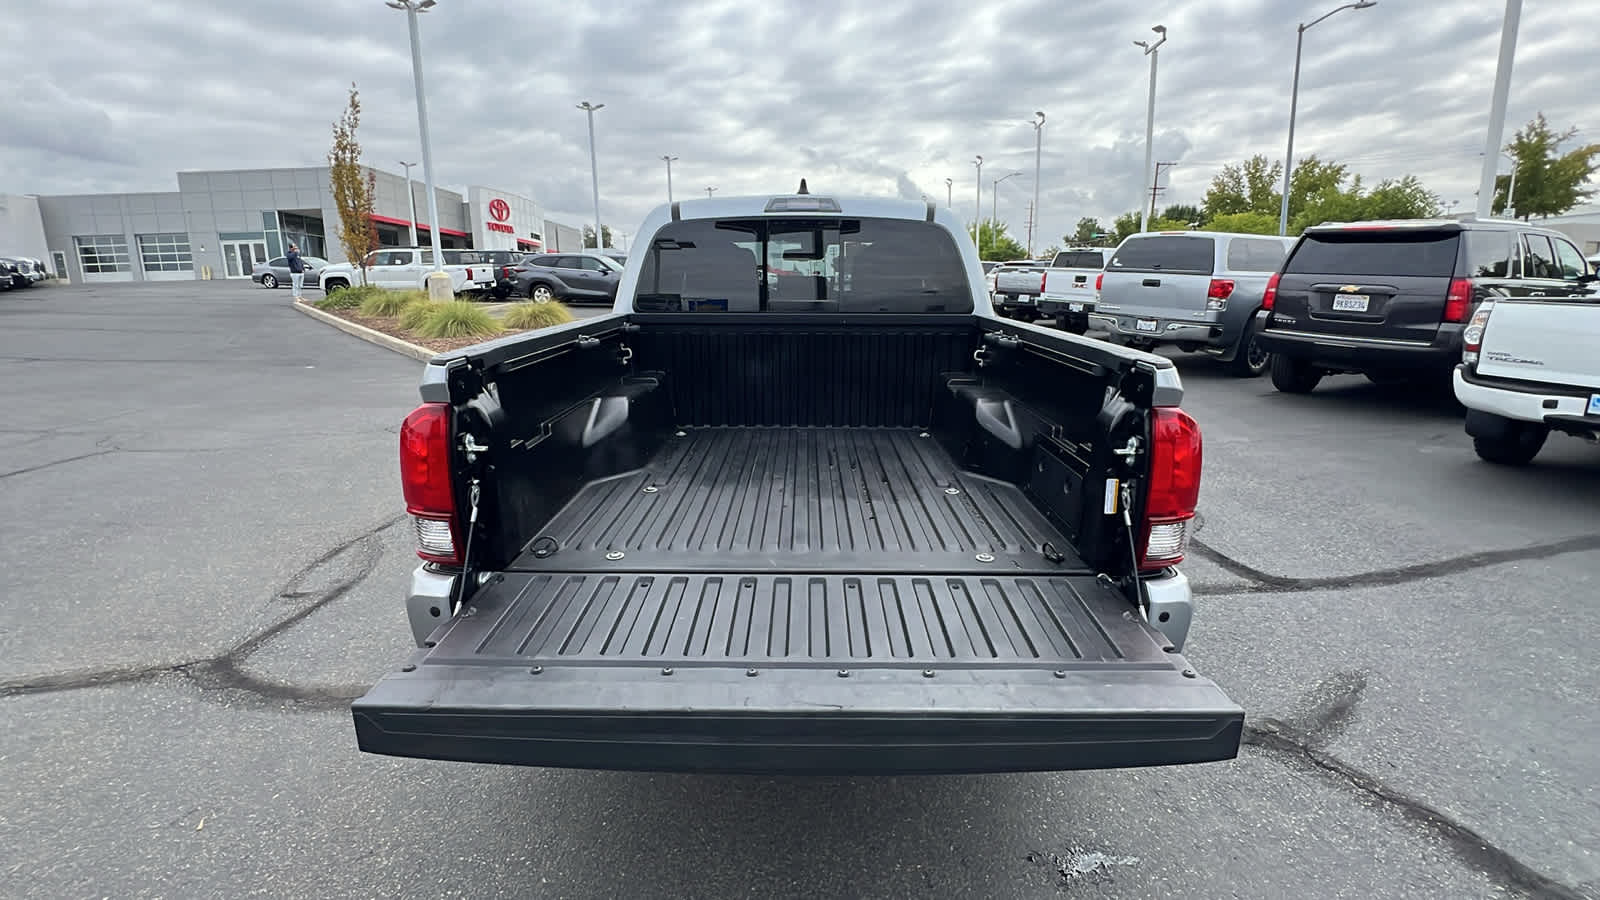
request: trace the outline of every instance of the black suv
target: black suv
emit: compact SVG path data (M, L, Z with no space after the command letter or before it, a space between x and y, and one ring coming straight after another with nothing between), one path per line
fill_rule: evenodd
M1259 339L1260 346L1274 354L1270 375L1277 390L1292 393L1310 393L1324 375L1356 371L1376 382L1436 378L1443 384L1462 355L1462 332L1480 301L1492 293L1513 296L1556 296L1584 292L1582 254L1561 233L1514 220L1467 219L1380 221L1308 227L1269 283L1263 303L1267 324Z

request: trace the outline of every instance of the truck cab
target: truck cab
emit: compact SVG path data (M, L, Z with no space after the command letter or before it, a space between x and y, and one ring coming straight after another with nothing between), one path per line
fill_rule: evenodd
M1056 770L1206 762L1236 756L1244 713L1182 655L1196 606L1180 566L1199 495L1202 441L1171 363L1159 357L995 316L975 249L956 217L927 203L800 194L682 201L656 209L641 226L610 315L440 354L424 370L420 404L400 428L400 475L421 558L404 602L418 650L352 706L358 745L367 752L436 759L575 768L788 774L895 774Z

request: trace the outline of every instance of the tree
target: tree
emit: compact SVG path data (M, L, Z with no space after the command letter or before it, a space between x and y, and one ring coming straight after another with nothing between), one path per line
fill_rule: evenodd
M1204 207L1212 217L1245 212L1278 213L1281 196L1274 187L1282 178L1282 163L1268 161L1264 155L1258 154L1238 165L1226 165L1214 178L1205 196Z
M1257 212L1243 212L1217 216L1204 225L1208 230L1233 233L1251 234L1276 235L1278 230L1278 216Z
M1596 193L1596 189L1583 186L1600 167L1600 144L1588 144L1559 155L1560 146L1578 135L1575 127L1558 134L1551 130L1542 112L1517 133L1506 149L1516 158L1516 195L1513 204L1516 214L1525 219L1532 215L1550 216L1564 213ZM1504 212L1510 179L1508 175L1497 177L1492 212Z
M1149 221L1147 225L1147 231L1154 232L1185 231L1191 230L1191 223L1196 220L1190 219L1181 220L1158 217Z
M981 222L976 239L981 260L1007 261L1027 258L1027 250L1023 245L1008 234L1006 223L990 220ZM973 229L969 226L968 230L969 236L973 236Z
M585 248L595 248L594 230L592 226L585 225L582 230L582 246ZM612 231L610 226L602 225L602 235L605 248L614 248Z
M1063 236L1063 241L1069 244L1077 244L1086 245L1098 243L1103 239L1102 235L1106 233L1106 229L1097 218L1085 217L1079 220L1073 234Z
M1159 219L1179 222L1205 224L1207 220L1204 212L1201 208L1187 204L1175 204L1169 206L1161 212Z
M1061 252L1061 247L1053 245L1043 249L1037 258L1044 260L1053 260L1057 254Z
M1140 212L1136 210L1118 216L1113 225L1113 242L1118 244L1129 235L1140 232Z
M347 258L360 268L362 280L365 284L368 255L380 245L374 219L375 174L362 166L360 161L362 150L357 137L361 108L357 86L352 82L346 108L340 119L333 124L333 142L327 157L330 173L330 187L340 220L338 235Z

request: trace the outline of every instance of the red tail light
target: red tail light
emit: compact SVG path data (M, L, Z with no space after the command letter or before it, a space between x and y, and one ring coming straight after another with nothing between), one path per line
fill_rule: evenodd
M1228 299L1236 286L1234 280L1220 279L1212 279L1209 284L1207 297L1211 299Z
M1478 362L1483 339L1495 304L1490 300L1486 300L1475 311L1463 332L1463 361L1475 368Z
M1468 321L1473 293L1473 282L1466 278L1458 278L1451 281L1447 294L1443 317L1443 321L1449 323L1464 323Z
M1269 311L1274 309L1280 278L1280 274L1274 273L1269 279L1264 292L1262 303L1262 308Z
M466 276L468 281L474 280L473 273L473 269L469 266L466 271Z
M1182 562L1187 543L1189 525L1194 516L1199 494L1202 464L1202 440L1198 423L1178 408L1158 408L1153 412L1151 470L1139 551L1139 569L1145 572Z
M1104 274L1103 272L1097 274L1095 285L1095 289L1097 292L1102 289Z
M1044 293L1047 280L1047 274L1041 270L1041 281L1039 289L1040 294Z
M450 410L446 403L427 403L417 408L405 419L400 432L400 467L404 499L408 513L412 516L418 542L418 556L427 561L458 565L460 561L456 510L450 468Z

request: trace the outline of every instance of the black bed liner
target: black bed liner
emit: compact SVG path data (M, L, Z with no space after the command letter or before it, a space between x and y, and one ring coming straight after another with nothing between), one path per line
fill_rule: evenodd
M1069 546L1014 486L960 470L937 442L914 430L729 428L687 429L641 470L587 485L542 531L512 569L501 574L403 670L387 677L353 707L361 749L404 756L551 766L740 772L889 773L1046 770L1209 761L1236 756L1243 713L1148 626L1120 593L1070 558L1052 563L1040 545Z
M790 571L1037 571L1044 572L1083 571L1066 540L1014 485L960 470L948 453L924 431L909 429L686 428L642 469L588 484L529 544L529 548L560 549L546 558L528 552L511 567L520 570L613 570L620 567L606 553L624 552L624 567L646 571L725 570L755 566ZM1046 543L1069 559L1052 563L1041 554ZM998 557L995 563L980 565L975 558L980 552Z

